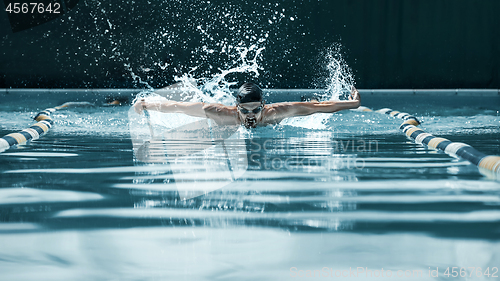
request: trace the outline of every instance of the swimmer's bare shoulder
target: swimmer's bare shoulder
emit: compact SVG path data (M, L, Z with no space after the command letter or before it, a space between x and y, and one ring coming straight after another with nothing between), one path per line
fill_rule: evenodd
M264 106L262 123L267 125L270 124L276 124L280 122L284 119L290 117L290 110L293 108L294 104L293 102L283 102L279 103L276 103Z
M304 116L320 112L318 106L319 102L282 102L265 106L264 114L263 123L270 124L275 124L280 122L284 119L291 117Z
M208 104L204 103L203 106L204 113L206 114L206 117L211 119L215 121L220 125L236 125L240 124L237 112L236 106L228 106L221 104Z

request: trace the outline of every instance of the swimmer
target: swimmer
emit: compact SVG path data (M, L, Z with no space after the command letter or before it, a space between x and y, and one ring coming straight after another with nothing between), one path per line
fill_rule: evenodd
M258 126L264 126L281 122L285 118L310 115L316 113L333 113L341 110L358 108L361 102L359 91L353 87L348 100L334 101L326 101L320 102L316 101L306 102L284 102L271 104L267 105L263 99L262 95L262 91L255 83L245 83L239 88L235 106L229 106L221 104L213 104L198 102L189 102L165 101L160 103L156 102L147 103L144 99L138 101L134 104L134 108L137 113L141 114L143 110L152 110L167 113L183 113L192 116L210 118L220 125L243 125L247 128L254 128Z

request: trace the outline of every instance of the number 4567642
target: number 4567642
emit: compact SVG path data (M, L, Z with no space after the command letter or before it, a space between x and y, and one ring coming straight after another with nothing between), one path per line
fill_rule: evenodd
M25 14L29 13L33 14L34 13L52 13L56 14L60 13L60 9L61 7L60 3L50 3L46 6L42 3L9 3L7 7L6 6L6 11L9 13L17 13L15 14L21 13Z
M471 277L474 275L478 277L484 276L489 277L493 277L498 278L498 269L497 267L493 267L492 266L491 271L489 267L483 270L482 268L478 267L447 267L444 273L444 276L449 277ZM469 274L467 273L470 272Z

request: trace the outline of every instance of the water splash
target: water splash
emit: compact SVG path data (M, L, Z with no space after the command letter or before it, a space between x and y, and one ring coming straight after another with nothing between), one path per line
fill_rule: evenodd
M256 45L252 45L249 47L238 46L229 48L238 59L234 61L234 66L227 69L219 69L219 72L214 75L207 77L195 78L193 74L199 67L194 67L188 72L174 78L176 84L169 86L163 89L169 89L177 91L181 101L194 102L219 103L227 105L234 105L236 100L232 94L231 88L240 83L246 81L234 81L229 77L233 74L247 74L253 78L259 77L259 70L263 69L259 64L260 57L265 47ZM158 101L161 97L161 90L155 92L147 91L142 93L138 98L145 98L149 101ZM137 81L147 85L149 90L153 89L137 76ZM166 98L171 98L171 96L166 96Z
M255 78L259 77L259 69L262 69L258 62L260 56L265 47L260 47L256 45L253 45L247 48L245 47L239 47L233 48L238 54L238 59L235 66L226 70L222 70L211 78L202 78L198 80L202 84L201 91L208 96L206 100L212 100L212 102L217 102L228 105L235 105L235 99L231 93L230 87L246 81L228 81L227 77L231 74L236 74L234 73L242 74L246 73ZM248 58L250 54L253 54L253 58Z
M321 84L320 85L325 89L324 93L320 96L320 101L331 100L346 100L348 97L354 84L354 77L351 69L345 61L342 51L342 45L339 43L335 43L324 52L321 62L326 70L326 74ZM332 114L328 113L322 113L320 114L315 114L303 117L293 118L289 118L281 122L280 125L285 125L316 130L332 129Z
M230 88L238 83L227 78L232 74L239 73L247 73L252 75L256 78L260 75L259 70L264 69L259 64L259 59L265 47L257 45L252 45L248 47L230 45L225 50L231 52L230 56L235 58L233 66L227 69L219 69L219 72L210 77L193 78L193 74L199 67L193 67L189 72L174 78L178 85L177 90L182 91L182 101L216 103L220 103L228 105L235 105L235 99ZM325 68L329 71L324 79L325 87L325 92L320 100L335 100L346 99L351 90L354 83L352 72L343 57L340 44L335 44L326 50L324 57ZM330 125L331 114L315 114L313 115L296 118L289 118L282 121L280 125L291 126L316 130L322 130L327 129ZM160 97L152 95L150 101L158 102ZM156 124L165 123L158 121Z
M135 87L143 88L146 83L152 87L159 88L180 80L186 72L197 78L198 84L205 84L205 90L216 90L225 89L235 85L222 83L213 89L208 88L215 84L206 80L223 80L236 73L253 73L254 77L258 77L257 59L269 40L274 40L282 34L279 29L298 18L293 9L287 11L281 3L265 3L243 2L236 4L220 3L212 1L196 0L191 1L174 0L155 3L157 10L167 11L161 14L162 21L169 24L157 24L158 20L143 18L142 5L128 12L138 17L131 21L137 24L142 21L156 27L154 31L142 28L145 24L137 25L137 40L123 40L115 22L108 20L101 24L96 21L95 42L104 42L105 48L96 47L94 52L111 53L109 64L127 65L123 78L129 82L131 77ZM99 4L94 18L106 18L110 8L105 4ZM128 51L131 43L136 47L133 52ZM231 101L223 98L224 104ZM250 8L253 13L247 13Z
M327 75L324 79L325 88L325 92L321 99L326 100L338 100L347 99L348 96L355 82L352 70L345 61L343 53L343 46L339 43L335 43L324 52L324 59Z
M243 7L238 6L219 6L214 10L214 4L210 2L203 5L200 1L199 12L201 17L190 17L187 23L172 21L173 26L186 28L197 34L197 45L182 58L183 51L172 57L171 61L154 62L149 66L138 71L153 73L152 69L160 70L165 72L175 66L176 75L174 80L177 84L176 88L181 94L178 100L196 102L219 103L227 105L235 105L235 99L231 90L237 84L258 78L267 62L262 62L261 55L266 47L267 40L274 40L277 33L273 33L273 26L282 21L295 21L296 15L286 15L285 10L280 8L276 5L265 8L259 18L242 12ZM338 100L344 98L345 93L349 93L354 82L352 71L347 65L342 54L342 46L338 43L333 45L325 51L323 65L327 72L323 82L325 93L321 100ZM330 114L317 114L310 116L285 120L283 124L312 129L325 129ZM161 31L161 36L165 35L171 40L176 32L168 34ZM252 77L242 79L242 74ZM175 63L180 59L185 63ZM190 11L198 13L195 9ZM184 58L190 58L187 62Z
M141 77L135 74L130 65L125 63L124 66L126 69L130 74L133 79L133 81L139 84L144 85L148 88L147 89L154 91L154 88L147 83L148 82L143 81Z

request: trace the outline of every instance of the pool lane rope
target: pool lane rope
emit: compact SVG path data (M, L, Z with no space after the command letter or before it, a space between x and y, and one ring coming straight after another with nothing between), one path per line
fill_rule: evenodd
M487 155L478 151L471 146L467 144L459 142L453 142L444 138L434 136L417 127L420 123L417 118L407 113L404 113L387 108L374 111L382 114L386 114L403 120L403 122L399 128L409 138L418 144L423 144L427 146L444 152L452 156L458 156L470 162L480 168L486 169L495 173L500 173L500 156L494 155ZM372 110L361 105L357 110L367 112Z
M18 132L9 134L1 138L0 139L0 153L16 145L22 144L28 141L39 139L42 135L48 132L54 123L50 116L54 112L58 110L65 109L69 107L78 106L93 106L94 104L87 102L67 102L60 106L52 108L48 108L38 113L33 119L38 122L28 128Z

